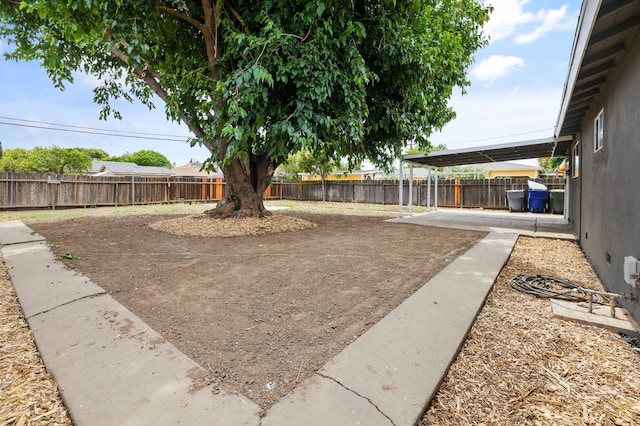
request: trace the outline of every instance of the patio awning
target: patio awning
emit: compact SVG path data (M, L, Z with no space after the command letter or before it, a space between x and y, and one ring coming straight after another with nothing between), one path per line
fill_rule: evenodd
M541 158L546 157L562 157L566 155L571 145L572 136L564 136L558 138L552 137L541 139L521 141L495 145L434 152L427 154L409 154L404 157L405 161L418 164L438 167L442 167L505 161Z

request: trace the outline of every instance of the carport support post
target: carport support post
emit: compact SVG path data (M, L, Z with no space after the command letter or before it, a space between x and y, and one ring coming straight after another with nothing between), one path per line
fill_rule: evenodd
M427 200L426 202L427 212L431 212L431 167L428 167L427 178Z
M408 202L409 216L412 216L413 193L413 163L410 163L410 167L409 172L410 170L409 185L409 198Z
M402 218L403 216L403 165L403 161L401 157L399 160L399 180L398 178L399 184L399 217Z
M434 185L435 189L434 198L434 207L437 212L438 206L438 172L437 167L434 171L435 184Z

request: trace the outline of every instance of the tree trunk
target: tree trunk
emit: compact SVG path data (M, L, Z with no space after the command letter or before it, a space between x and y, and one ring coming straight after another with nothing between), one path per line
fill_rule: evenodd
M226 196L216 204L216 208L205 212L212 217L221 219L233 217L237 218L250 217L263 217L273 214L265 208L263 202L263 195L278 164L270 160L264 155L251 155L249 162L234 159L222 168L226 184Z

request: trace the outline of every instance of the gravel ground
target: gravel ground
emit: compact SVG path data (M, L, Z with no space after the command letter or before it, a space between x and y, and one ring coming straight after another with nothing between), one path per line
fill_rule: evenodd
M516 274L539 274L566 279L594 288L600 287L597 277L577 245L573 242L521 237L495 285L464 346L422 419L422 425L493 425L640 425L640 360L637 351L616 333L595 327L552 318L548 301L513 291L507 283ZM0 425L67 425L71 423L57 390L56 383L43 366L9 280L5 264L0 262L0 414Z

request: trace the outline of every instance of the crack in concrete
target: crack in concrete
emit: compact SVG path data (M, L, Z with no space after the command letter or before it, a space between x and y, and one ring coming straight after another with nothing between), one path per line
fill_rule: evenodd
M65 306L84 299L93 298L101 296L107 295L107 292L103 290L103 291L77 298L55 306L49 309L44 310L31 315L25 318L28 320L33 318L50 312L61 307Z
M382 415L390 421L391 425L396 426L393 420L385 413L369 398L365 396L360 394L354 390L346 386L335 378L325 375L319 372L315 373L324 378L328 379L334 382L346 390L351 392L361 398L367 401Z

